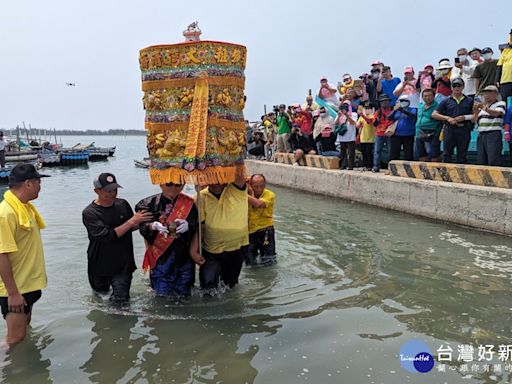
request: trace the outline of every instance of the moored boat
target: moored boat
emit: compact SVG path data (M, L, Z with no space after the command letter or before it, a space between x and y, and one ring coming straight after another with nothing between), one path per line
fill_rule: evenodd
M147 158L146 158L142 160L133 159L135 167L142 168L149 168L150 162L151 161Z

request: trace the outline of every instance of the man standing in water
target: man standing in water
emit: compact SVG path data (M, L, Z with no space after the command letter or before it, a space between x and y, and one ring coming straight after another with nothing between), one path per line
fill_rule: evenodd
M257 265L268 266L277 264L275 248L275 234L273 224L273 213L275 198L275 194L266 187L266 180L263 174L256 174L251 176L249 183L249 194L248 198L249 206L249 243L248 254L246 260L246 265L254 266Z
M147 245L143 265L144 269L150 269L150 279L152 288L158 296L171 296L188 297L194 283L195 273L194 263L190 256L189 250L191 240L197 228L198 216L197 209L192 198L182 193L184 185L180 184L167 183L160 185L162 193L148 197L140 201L135 208L135 212L146 211L153 213L153 222L140 224L140 232L146 241Z
M40 234L40 230L45 228L45 223L35 207L30 202L38 197L41 187L41 177L48 177L38 173L34 166L30 164L18 164L13 168L9 177L9 190L5 192L4 199L0 204L0 303L2 312L7 324L7 334L6 341L10 346L20 342L25 338L27 325L30 323L33 304L41 298L41 290L47 286L43 248Z
M112 287L113 292L110 300L117 304L122 304L128 302L133 272L136 268L134 258L132 238L132 231L138 229L140 224L151 221L153 217L152 213L143 211L134 214L127 200L117 198L117 190L122 187L117 183L114 175L110 173L101 173L94 181L94 190L97 195L97 199L87 206L82 212L83 222L87 230L90 243L87 251L88 255L88 274L90 285L95 292L105 294Z
M242 169L237 169L236 181L232 184L221 184L211 185L201 191L200 196L200 218L202 225L202 257L199 253L199 246L198 235L194 236L190 250L191 255L196 264L200 265L200 283L203 290L210 291L217 288L220 280L231 289L238 283L238 278L245 258L249 242L248 225L248 194L244 175Z

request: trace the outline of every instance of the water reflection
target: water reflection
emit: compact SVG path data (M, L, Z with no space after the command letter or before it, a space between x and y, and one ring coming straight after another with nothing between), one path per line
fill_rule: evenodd
M50 372L51 360L43 357L41 352L52 343L52 336L42 333L29 327L26 339L22 342L9 350L3 348L0 352L0 382L11 383L26 383L30 382L37 383L50 383L54 381L50 377Z
M224 319L219 321L163 320L126 314L116 314L93 310L86 317L93 323L92 330L94 336L91 341L93 348L89 358L80 368L87 373L90 381L96 383L135 382L168 383L252 383L258 371L251 367L251 360L258 351L258 347L252 346L245 351L238 350L238 341L243 333L249 331L254 332L254 327L241 318L235 319Z
M93 310L86 316L93 324L91 331L95 334L90 343L94 346L89 359L79 368L88 373L90 381L94 383L115 383L122 378L124 383L128 381L123 379L126 376L128 368L136 362L139 351L148 342L143 337L133 337L132 329L137 325L137 317L117 315L96 310Z

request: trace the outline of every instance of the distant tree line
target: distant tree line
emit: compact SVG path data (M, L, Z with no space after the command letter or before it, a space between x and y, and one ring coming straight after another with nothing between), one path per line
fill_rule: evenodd
M143 130L127 129L110 129L105 131L103 130L56 130L48 129L26 128L19 128L19 135L23 138L27 136L31 137L37 137L46 135L51 136L55 135L62 136L145 136L147 132ZM5 134L17 135L17 129L1 129Z
M67 135L89 135L94 136L98 135L113 136L145 136L147 131L141 130L129 129L125 130L121 129L110 129L106 131L96 130L87 130L83 131L69 130L56 130L56 134L64 136Z

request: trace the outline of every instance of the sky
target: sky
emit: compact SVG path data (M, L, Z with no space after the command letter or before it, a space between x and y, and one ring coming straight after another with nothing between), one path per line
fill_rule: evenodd
M327 75L331 84L336 84L346 72L356 77L369 70L370 63L377 58L391 67L395 75L402 76L404 66L413 65L417 72L427 63L437 64L439 58L448 57L453 61L457 49L490 46L497 52L498 44L505 42L511 28L512 0L487 0L484 6L481 0L431 0L423 2L409 0L321 1L215 0L176 1L166 0L71 0L63 1L19 0L2 1L0 8L0 44L2 52L0 63L0 129L13 128L24 123L42 129L144 129L144 116L138 55L139 49L152 45L179 43L184 40L182 33L189 23L197 20L203 32L202 39L238 43L247 46L246 89L247 101L244 113L246 119L253 121L261 116L266 104L268 110L278 103L290 104L304 101L309 89L317 90L320 76ZM77 87L67 87L66 82L76 83Z

